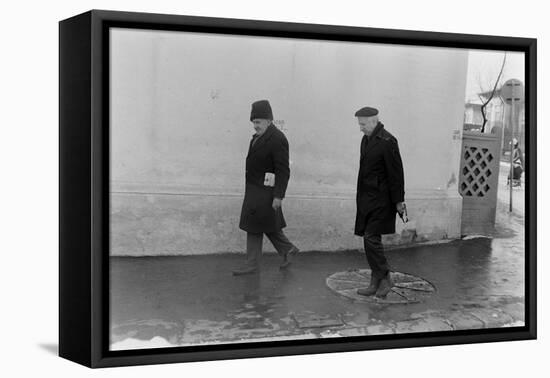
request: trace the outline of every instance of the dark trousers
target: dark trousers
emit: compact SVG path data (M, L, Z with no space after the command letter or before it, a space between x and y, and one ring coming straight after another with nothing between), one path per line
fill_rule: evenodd
M262 253L263 237L263 233L253 233L247 232L247 239L246 250L247 254L246 265L255 267L259 265L259 261ZM282 230L265 234L276 249L279 255L284 255L290 251L294 246L288 239Z
M366 233L363 238L365 251L367 260L370 267L372 271L373 276L378 279L384 278L389 271L388 261L384 255L384 249L381 240L381 234L372 234Z

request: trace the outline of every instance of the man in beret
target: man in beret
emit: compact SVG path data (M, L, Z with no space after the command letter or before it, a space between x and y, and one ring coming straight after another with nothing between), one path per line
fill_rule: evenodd
M271 106L267 100L253 102L250 118L255 131L249 146L248 154L246 158L245 193L241 214L239 227L247 232L246 255L246 263L240 268L233 271L234 275L252 274L259 270L259 262L262 252L263 235L266 235L282 258L281 269L287 268L290 263L290 257L298 252L298 248L289 241L282 230L286 225L282 210L282 202L284 198L290 175L289 160L289 144L284 134L272 123L273 117Z
M364 135L361 142L360 165L357 184L357 194L356 198L357 208L355 227L355 234L363 238L364 246L367 260L372 272L369 287L356 290L358 294L366 296L374 295L379 298L385 298L390 291L393 285L389 268L381 240L381 235L395 233L396 213L403 214L405 210L404 197L404 176L402 162L396 138L388 132L378 118L378 110L371 107L363 107L354 114L357 118L360 130Z

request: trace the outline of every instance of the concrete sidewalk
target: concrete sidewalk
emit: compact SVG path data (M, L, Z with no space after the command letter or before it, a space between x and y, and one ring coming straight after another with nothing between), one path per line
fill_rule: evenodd
M393 270L414 275L431 283L437 290L419 303L401 304L360 303L341 296L327 287L325 279L338 271L369 268L361 251L329 252L303 252L297 256L288 271L278 271L279 257L273 254L264 255L260 274L233 278L230 271L242 263L244 256L239 254L169 257L111 257L111 346L112 350L202 344L212 344L269 340L281 340L431 331L516 326L524 326L524 229L522 215L505 213L502 203L497 216L497 232L493 238L483 237L388 251L387 255Z

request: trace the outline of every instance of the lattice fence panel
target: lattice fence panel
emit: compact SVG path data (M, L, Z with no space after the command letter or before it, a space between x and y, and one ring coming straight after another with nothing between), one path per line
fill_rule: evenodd
M476 146L465 146L463 149L461 179L459 188L460 192L463 197L485 197L489 195L489 192L497 190L492 183L493 179L491 176L497 173L493 167L497 158L494 153L487 148Z
M489 234L494 231L499 183L501 135L498 131L494 134L484 134L477 132L464 131L461 152L460 178L458 190L463 199L462 204L461 231L463 235L478 234Z

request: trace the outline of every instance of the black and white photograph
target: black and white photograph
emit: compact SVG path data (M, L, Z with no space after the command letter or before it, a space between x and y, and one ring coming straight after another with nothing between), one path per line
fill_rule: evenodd
M30 1L4 3L2 24L2 218L2 377L148 377L254 378L367 376L440 378L544 376L550 340L548 288L550 284L547 230L550 201L545 193L550 184L545 168L550 162L548 108L550 30L543 2L502 0L445 2L419 0L314 2L290 0L271 2L252 0L93 0L44 2Z
M109 29L109 252L109 351L371 336L525 327L526 323L526 177L527 131L525 91L525 53L513 51L275 37L113 27Z

